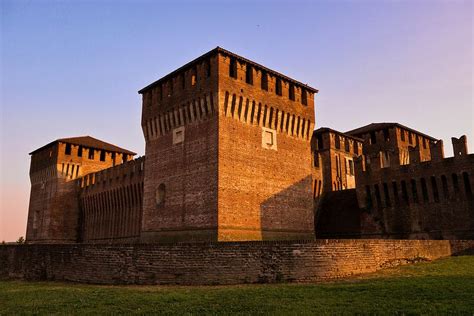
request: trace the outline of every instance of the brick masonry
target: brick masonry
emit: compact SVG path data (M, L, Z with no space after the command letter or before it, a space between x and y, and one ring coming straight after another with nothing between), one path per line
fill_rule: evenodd
M0 278L35 280L44 280L67 281L102 284L133 284L198 285L291 282L302 283L341 278L359 274L373 272L383 268L423 260L432 260L458 254L472 254L474 249L474 241L394 240L318 240L316 241L280 241L170 244L134 244L124 245L62 244L10 245L0 246Z
M474 183L473 179L474 171L474 154L467 154L466 138L453 139L454 157L444 158L442 144L430 144L432 160L420 161L420 156L409 164L401 165L392 162L391 166L383 168L378 159L372 159L370 164L365 163L365 159L357 159L356 164L357 197L361 210L361 234L367 238L451 239L474 239Z

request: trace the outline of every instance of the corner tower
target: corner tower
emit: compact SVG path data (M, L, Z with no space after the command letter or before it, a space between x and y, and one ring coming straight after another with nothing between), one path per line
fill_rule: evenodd
M31 186L26 239L27 243L65 243L76 242L80 239L79 232L80 220L79 189L77 180L87 174L111 167L115 165L132 159L135 153L88 136L58 139L30 153L31 157L30 176Z
M314 238L311 186L311 154L310 141L314 125L314 95L317 90L256 63L220 48L216 48L139 91L143 99L142 126L146 142L146 151L142 231L142 241L224 241L290 239Z

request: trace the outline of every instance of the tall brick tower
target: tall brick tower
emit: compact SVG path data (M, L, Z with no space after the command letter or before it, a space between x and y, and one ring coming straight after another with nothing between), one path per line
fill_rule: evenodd
M80 178L87 174L101 170L132 159L135 153L88 136L58 139L30 153L31 157L30 175L31 189L26 238L27 243L65 243L78 241L79 235L80 207L78 197L79 188L76 179Z
M142 232L142 241L221 241L314 238L313 211L311 188L311 154L310 141L314 125L314 95L317 90L256 63L218 47L187 64L139 91L143 98L142 113L142 126L146 143L146 148Z

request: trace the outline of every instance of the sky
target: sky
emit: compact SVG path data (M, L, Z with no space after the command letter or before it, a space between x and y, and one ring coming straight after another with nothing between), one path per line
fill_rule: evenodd
M316 127L330 127L337 130L346 131L374 122L397 122L444 140L446 156L452 155L450 138L467 134L470 151L474 149L473 54L473 1L383 1L296 1L73 1L44 1L0 0L0 240L11 241L25 235L30 186L28 173L30 160L28 153L57 138L90 135L144 155L144 140L140 125L141 99L136 91L218 45L320 90L316 97Z

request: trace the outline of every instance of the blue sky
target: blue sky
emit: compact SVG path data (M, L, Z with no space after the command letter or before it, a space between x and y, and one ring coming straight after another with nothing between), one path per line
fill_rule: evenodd
M465 1L169 1L19 1L1 0L1 28L0 215L0 240L12 240L25 233L29 191L29 152L57 138L84 135L90 135L132 150L144 155L144 143L140 125L140 100L137 90L216 46L223 47L319 89L316 99L316 124L344 131L373 122L398 122L444 140L447 155L451 155L450 136L468 135L470 149L474 149L473 78L473 1Z

